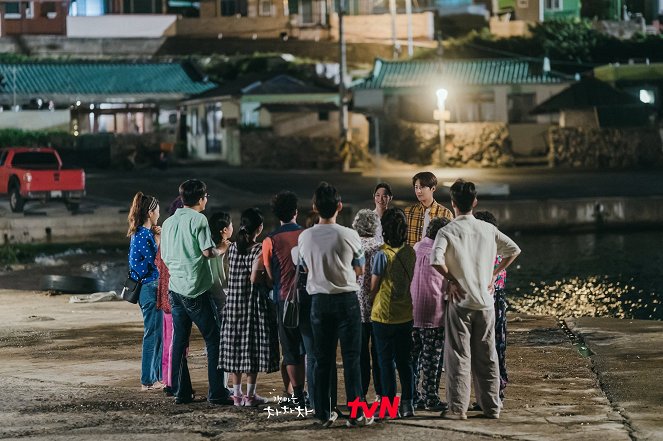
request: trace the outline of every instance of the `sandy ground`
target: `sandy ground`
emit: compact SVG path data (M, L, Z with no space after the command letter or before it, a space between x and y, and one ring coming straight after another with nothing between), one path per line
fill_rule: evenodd
M419 411L415 418L385 422L361 429L347 429L341 420L331 429L317 429L311 418L299 418L293 415L268 418L265 409L247 409L213 406L204 401L179 406L160 392L141 392L139 378L142 323L138 307L124 302L69 304L69 296L49 296L44 293L0 289L0 439L91 440L95 441L125 439L166 441L172 439L281 439L298 440L378 438L382 439L441 438L482 440L498 438L532 440L630 440L625 418L616 411L600 388L590 360L578 353L553 318L510 315L508 362L511 382L507 389L505 406L500 420L486 420L472 413L467 421L445 421L435 413ZM200 335L194 330L191 346L190 365L195 389L203 395L206 390L206 360ZM276 396L282 389L279 373L259 376L258 392L265 396Z

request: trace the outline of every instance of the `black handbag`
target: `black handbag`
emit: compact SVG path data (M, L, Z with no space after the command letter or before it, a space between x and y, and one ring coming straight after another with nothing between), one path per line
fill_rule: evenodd
M134 304L138 303L140 291L142 286L142 278L137 281L131 278L131 272L130 270L128 276L124 283L120 296L122 299L130 303Z
M286 328L297 328L299 325L299 312L300 308L299 293L299 281L300 275L299 264L295 268L295 277L284 302L283 313L283 326Z

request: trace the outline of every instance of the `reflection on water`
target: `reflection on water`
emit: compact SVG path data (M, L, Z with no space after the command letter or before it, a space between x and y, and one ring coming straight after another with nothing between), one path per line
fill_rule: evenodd
M647 231L643 232L591 234L512 234L523 252L514 265L508 269L507 293L512 311L534 314L554 315L559 317L580 316L595 316L663 320L663 251L663 231ZM34 265L24 270L0 274L0 288L38 290L40 276L45 274L86 275L102 279L106 290L120 290L127 273L127 247L84 251L74 247L68 252L38 257Z
M523 252L509 272L507 286L512 310L527 313L552 315L560 317L579 316L593 316L663 320L663 288L663 273L660 269L663 265L663 231L648 231L634 233L572 234L536 235L532 234L514 235Z

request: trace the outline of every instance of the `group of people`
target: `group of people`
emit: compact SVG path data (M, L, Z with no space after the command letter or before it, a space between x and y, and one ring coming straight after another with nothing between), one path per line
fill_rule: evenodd
M129 213L130 273L142 284L139 302L144 320L144 328L141 381L143 390L164 389L179 404L194 401L187 363L188 344L193 322L198 327L206 343L209 386L207 400L215 405L256 406L268 402L256 392L258 373L281 371L285 392L291 394L293 405L311 408L322 427L330 427L338 417L336 357L339 340L347 401L367 399L372 378L376 402L386 397L392 404L397 396L396 371L400 380L400 417L411 417L417 409L442 411L443 417L465 419L467 410L481 410L486 417L498 418L507 380L505 360L506 328L504 289L507 268L521 251L515 243L497 229L495 217L487 212L472 213L477 203L475 184L458 179L450 188L452 212L434 200L437 180L432 172L419 172L411 180L418 203L404 210L390 207L394 195L388 183L379 183L374 190L375 208L358 210L350 229L336 222L343 205L337 189L324 181L315 190L306 228L297 223L299 201L295 194L284 190L273 197L271 207L280 224L261 241L264 217L256 207L243 211L233 243L233 225L228 213L203 214L209 196L205 183L190 179L180 186L178 199L171 205L170 216L159 228L159 202L153 197L137 193ZM348 417L347 427L372 424L375 419L359 412ZM284 322L284 315L296 301L297 326ZM446 372L446 404L438 397L442 371ZM470 404L470 384L474 384L477 403Z

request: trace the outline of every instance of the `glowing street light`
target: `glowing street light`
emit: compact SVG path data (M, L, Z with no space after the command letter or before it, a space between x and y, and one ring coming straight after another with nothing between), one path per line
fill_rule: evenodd
M448 91L444 88L440 88L436 91L437 101L437 107L438 107L434 113L434 119L437 119L439 123L439 134L440 140L439 161L441 167L445 165L445 143L446 133L445 122L447 118L445 107L445 102L448 95Z

